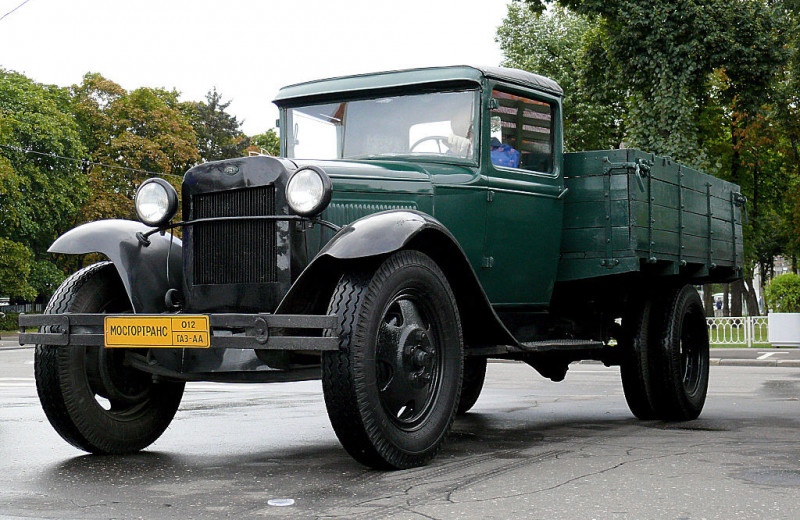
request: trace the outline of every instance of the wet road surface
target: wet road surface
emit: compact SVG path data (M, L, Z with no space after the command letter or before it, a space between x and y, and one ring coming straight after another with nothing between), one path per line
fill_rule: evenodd
M340 518L344 519L603 518L798 518L800 509L800 368L712 366L710 396L701 419L688 423L639 422L630 415L623 399L618 369L596 365L575 365L562 383L547 382L524 364L490 363L486 388L472 412L456 421L450 440L438 458L428 467L396 472L376 472L357 465L340 447L325 414L319 382L260 385L189 384L181 409L167 432L147 451L128 457L90 457L66 444L51 428L39 406L32 378L31 349L0 351L0 517L77 519L140 518Z

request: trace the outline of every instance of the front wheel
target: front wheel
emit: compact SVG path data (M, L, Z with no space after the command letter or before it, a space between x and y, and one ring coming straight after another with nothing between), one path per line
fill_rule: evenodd
M481 393L485 380L487 364L487 358L477 357L467 357L464 363L464 372L461 396L457 410L457 415L462 415L467 413L476 403Z
M124 363L124 351L90 346L49 346L37 345L35 352L35 377L39 398L48 420L57 432L72 445L88 452L102 454L119 454L135 452L148 446L162 434L170 423L180 403L184 387L183 383L162 381L154 382L151 375L131 368ZM131 311L130 302L114 266L107 261L83 269L70 276L56 291L45 310L45 314L78 313L126 313Z
M324 352L322 359L322 381L326 405L333 428L344 448L359 462L376 469L400 469L423 465L430 461L440 449L454 418L461 388L463 364L463 344L459 314L453 293L442 271L428 256L416 251L401 251L391 256L376 268L354 269L343 274L331 298L329 312L338 316L340 348L337 352Z

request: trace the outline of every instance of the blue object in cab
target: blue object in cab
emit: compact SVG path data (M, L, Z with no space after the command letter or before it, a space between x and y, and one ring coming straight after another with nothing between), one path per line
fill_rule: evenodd
M492 163L497 166L502 166L507 167L518 168L521 155L519 151L508 145L502 143L496 138L491 138L491 149L490 154Z

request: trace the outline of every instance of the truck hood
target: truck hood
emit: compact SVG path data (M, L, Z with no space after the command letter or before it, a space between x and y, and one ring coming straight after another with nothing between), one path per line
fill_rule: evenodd
M420 163L399 161L353 160L292 160L300 167L311 165L320 167L332 178L345 176L351 178L356 177L372 179L393 180L430 181L431 176L427 169Z
M408 191L420 193L432 193L433 184L449 184L456 181L464 182L475 177L477 169L466 166L436 162L426 162L391 160L293 160L298 167L313 165L322 168L331 178L335 191L363 191L367 186L370 191Z

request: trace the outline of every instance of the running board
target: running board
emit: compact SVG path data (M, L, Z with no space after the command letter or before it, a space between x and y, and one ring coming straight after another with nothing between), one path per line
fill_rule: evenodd
M604 348L604 344L599 341L580 340L568 339L560 340L549 340L521 343L522 349L527 352L550 352L558 350L592 350Z
M567 339L555 339L553 340L547 340L521 343L517 346L503 345L484 347L468 348L466 352L468 356L500 356L529 353L541 353L570 352L590 350L598 350L606 347L602 342L598 341Z

